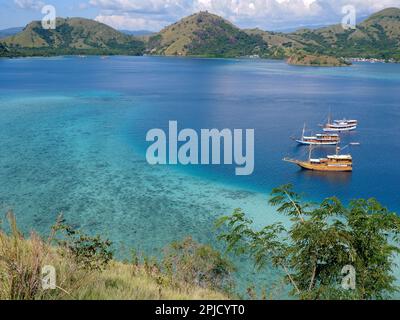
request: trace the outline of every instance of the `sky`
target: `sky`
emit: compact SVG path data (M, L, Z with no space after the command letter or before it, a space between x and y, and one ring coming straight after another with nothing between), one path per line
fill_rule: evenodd
M142 30L159 31L164 27L186 16L199 11L204 10L217 14L229 20L238 26L244 28L253 28L257 27L266 30L286 30L304 27L320 26L340 23L343 17L342 8L350 4L355 7L358 19L362 19L375 12L388 7L400 7L400 0L0 0L0 29L24 26L32 20L41 20L44 15L41 11L44 5L53 5L58 17L86 17L102 22L120 30Z

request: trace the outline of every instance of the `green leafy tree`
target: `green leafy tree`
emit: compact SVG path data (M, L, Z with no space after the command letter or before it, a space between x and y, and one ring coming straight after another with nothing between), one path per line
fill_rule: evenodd
M101 271L105 269L110 261L113 259L113 253L111 249L112 242L108 240L104 240L99 236L90 236L85 234L69 225L60 217L56 225L52 227L54 236L55 234L60 233L62 237L53 239L57 245L65 249L83 269L90 271Z
M291 294L300 299L356 299L361 300L390 298L398 289L395 285L395 278L392 273L395 254L399 252L400 219L395 213L391 213L374 199L352 201L347 208L336 198L328 198L318 205L303 201L301 196L295 192L290 184L273 190L270 204L277 207L277 212L290 217L291 222L288 228L281 223L270 225L258 230L254 228L253 221L247 218L242 209L236 209L232 216L223 217L217 222L217 226L223 229L219 238L227 243L227 249L238 254L249 254L254 260L256 266L260 269L271 266L279 268L284 272L286 282L292 287ZM348 290L343 287L344 269L347 265L355 269L355 288Z

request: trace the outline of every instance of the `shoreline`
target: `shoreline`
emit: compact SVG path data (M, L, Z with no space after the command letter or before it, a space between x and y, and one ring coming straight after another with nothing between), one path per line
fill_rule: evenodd
M317 67L326 68L332 68L349 67L352 65L343 65L339 66L331 65L318 65L296 64L289 63L287 57L283 58L265 57L250 57L243 56L239 57L197 56L162 55L147 55L149 54L140 55L109 54L108 55L88 54L83 55L77 54L62 54L58 55L53 55L43 56L39 55L29 56L0 56L0 59L6 59L10 60L21 59L36 59L67 58L72 57L76 58L85 59L93 57L101 58L108 57L106 58L115 57L150 57L167 58L190 59L218 60L238 60L261 61L274 61L283 62L290 66L306 67L319 68ZM378 59L356 58L343 58L343 59L352 63L354 62L359 63L368 63L375 64L379 63L384 64L400 64L400 61L386 61L382 59Z

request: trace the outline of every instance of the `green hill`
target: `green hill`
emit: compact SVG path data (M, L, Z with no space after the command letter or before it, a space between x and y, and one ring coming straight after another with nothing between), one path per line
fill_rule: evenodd
M201 12L185 18L174 24L167 27L157 34L149 38L148 45L148 52L152 54L165 55L194 56L233 57L256 55L264 56L268 54L267 45L260 35L251 35L241 30L223 18L207 12Z
M341 25L336 25L314 30L305 29L286 35L296 42L301 43L306 51L314 53L332 55L338 57L357 57L370 58L393 59L400 60L400 9L396 8L391 8L380 11L369 18L358 25L356 29L345 30Z
M147 48L149 54L191 56L202 56L233 57L255 55L271 58L286 58L291 57L295 54L303 51L315 57L322 56L318 60L327 62L326 56L341 57L356 57L390 59L400 60L400 9L390 7L375 14L358 25L356 30L345 30L340 24L313 30L304 29L291 33L271 32L258 29L251 29L241 30L222 18L207 12L202 12L189 16L174 24L167 27L157 34L147 38ZM340 60L335 60L333 64L339 64Z
M302 29L292 33L270 32L257 29L251 29L241 30L228 21L216 15L206 12L197 13L183 19L165 28L155 35L136 37L120 32L106 25L92 20L79 18L57 19L57 30L44 30L39 22L33 22L26 26L22 32L2 40L3 44L0 48L0 56L49 55L72 54L91 54L106 55L110 54L141 55L145 53L156 55L195 56L214 57L231 57L258 56L264 58L287 58L292 57L299 53L312 56L312 61L327 61L326 56L338 58L343 57L377 58L400 61L400 8L389 8L376 13L358 25L356 30L346 30L340 25L335 25L313 30L309 29Z
M279 32L274 32L264 31L258 28L253 29L248 29L244 31L251 35L257 35L261 36L266 43L269 49L269 53L271 57L282 58L287 57L292 55L295 51L304 49L304 44L297 40L293 39L287 34Z
M104 24L92 20L80 18L58 18L56 24L56 30L47 30L43 29L40 21L35 21L26 26L23 31L15 35L2 40L10 49L18 53L25 54L36 53L40 55L51 54L122 54L139 55L143 54L144 48L143 42L138 40L132 36L123 34Z

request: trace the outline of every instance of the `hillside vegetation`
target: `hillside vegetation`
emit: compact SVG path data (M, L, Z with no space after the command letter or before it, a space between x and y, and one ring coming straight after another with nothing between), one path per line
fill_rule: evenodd
M349 64L345 60L337 58L332 56L320 55L316 55L308 54L304 52L300 52L295 54L294 54L288 58L287 62L292 65L307 66L314 66L333 67L348 66Z
M189 56L235 57L254 55L258 55L263 56L267 54L267 45L259 35L250 35L236 27L228 21L218 16L205 12L192 15L164 29L156 35L149 38L148 47L149 52L153 54Z
M22 32L3 40L5 45L18 54L44 55L61 54L118 54L141 55L144 51L144 43L131 36L123 34L104 24L89 19L77 18L67 18L69 19L58 18L56 22L56 30L50 30L43 29L40 21L35 21L26 26Z
M399 289L396 269L400 251L400 217L383 206L375 199L356 199L345 205L336 197L327 198L318 203L307 201L288 184L272 190L268 203L276 209L276 214L290 218L291 223L257 224L241 209L236 209L231 215L220 217L215 224L218 240L222 241L226 250L222 253L208 245L199 244L190 237L167 246L159 258L151 258L132 250L130 260L117 262L113 259L112 243L97 236L90 236L68 225L60 216L46 240L34 233L26 239L18 229L14 215L8 212L9 225L0 224L0 299L27 300L58 299L140 299L195 299L200 300L240 298L260 299L265 300L280 297L289 289L289 297L302 300L380 300L398 297ZM233 279L235 267L225 256L229 252L231 257L250 264L258 273L247 273L251 278L246 294L238 292ZM43 270L49 271L49 265L55 273L54 283L43 277ZM278 272L279 277L261 281L260 275L271 275L271 271ZM51 289L42 286L53 284Z
M336 25L314 30L301 30L288 35L292 39L298 43L302 43L304 47L308 52L312 52L343 57L357 57L370 58L391 59L400 60L400 9L396 8L390 8L379 12L357 25L356 29L345 30L341 25Z
M8 49L4 44L0 43L0 56L8 54Z
M290 33L269 32L258 29L250 29L242 30L223 18L208 12L199 12L168 26L156 34L137 37L125 34L96 21L81 18L57 19L57 30L44 30L39 22L32 22L21 32L15 35L1 40L3 44L0 48L0 56L20 56L86 54L109 55L113 54L134 55L148 54L153 55L219 57L242 57L249 56L267 58L289 59L295 64L328 66L340 64L340 58L374 58L387 60L400 61L400 8L388 8L373 15L358 25L356 29L345 30L340 24L312 30L303 29ZM316 64L292 58L300 53L308 54Z
M190 238L179 244L179 250L170 250L168 255L164 256L164 264L172 267L167 270L154 260L146 258L142 262L137 254L132 253L132 262L118 262L112 259L112 255L109 250L110 242L102 240L98 237L89 237L59 224L55 226L48 239L44 240L33 232L29 238L25 238L17 228L16 221L13 215L9 213L10 232L6 232L0 228L0 300L116 300L221 300L225 300L229 297L218 289L220 277L214 277L213 269L208 269L215 262L223 262L215 259L219 257L209 247L195 244ZM56 288L51 290L44 290L42 286L42 269L45 265L55 267L56 275ZM194 284L200 274L210 277ZM56 239L59 231L65 231L61 241ZM199 251L207 260L202 260L196 255ZM195 263L197 268L192 267L189 263ZM182 277L186 274L187 278Z

